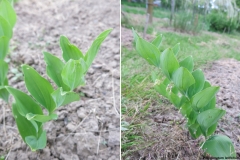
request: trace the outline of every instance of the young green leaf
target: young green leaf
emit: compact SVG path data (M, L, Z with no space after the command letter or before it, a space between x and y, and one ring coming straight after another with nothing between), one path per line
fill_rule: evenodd
M160 63L160 54L161 54L157 47L154 45L141 38L138 38L136 44L136 49L140 56L144 58L144 59L149 62L148 63L157 67L159 67Z
M8 103L9 95L8 91L4 88L1 88L0 86L0 98L4 100L4 101Z
M134 29L132 27L133 36L135 44L136 44L136 43L138 39L139 37L140 39L140 37Z
M58 87L62 87L64 91L68 91L70 90L68 86L65 84L64 83L61 76L61 73L65 64L58 58L55 56L47 52L42 53L44 54L44 59L46 63L47 66L46 67L47 73L50 78L56 83Z
M180 50L180 43L177 43L172 49L175 56L177 55Z
M0 37L0 60L3 60L6 56L8 52L9 42L9 38L5 36L1 36L3 37Z
M187 57L183 60L180 62L179 63L180 66L185 68L188 69L189 72L192 72L194 67L193 59L192 56L189 56Z
M170 97L168 97L171 102L172 102L175 107L179 109L180 107L181 99L182 98L172 92L170 90L169 96Z
M172 79L173 81L176 86L177 87L182 91L186 93L187 89L196 82L195 81L195 80L191 73L185 68L183 67L178 68L174 73L173 72Z
M193 72L192 73L193 76L195 80L195 83L191 86L189 88L187 94L190 99L193 95L194 95L202 90L204 86L205 82L205 78L203 72L199 69L198 69Z
M162 33L161 35L158 35L151 43L157 47L159 50L160 48L163 37Z
M14 26L16 22L16 14L11 4L8 0L2 0L0 4L0 14L3 18L7 20L11 28L8 28L8 30L12 30L12 29Z
M27 65L22 65L22 69L23 69L25 83L28 90L35 99L42 105L51 113L56 107L55 103L52 98L51 95L51 94L54 90L50 83L46 79L39 75L40 74L31 67Z
M82 85L85 83L84 80L84 67L81 65L79 60L72 60L72 59L68 61L64 67L61 74L63 81L70 89L71 91L77 87L77 86Z
M188 101L187 101L180 107L180 111L183 116L188 117L189 117L190 113L191 115L192 110L191 103Z
M99 34L92 44L90 48L88 50L84 58L84 60L86 63L88 67L87 66L87 71L88 69L92 63L100 47L100 46L105 39L110 33L112 30L113 29L109 29L104 31L100 34Z
M4 83L6 79L8 70L8 65L4 60L0 60L0 70L1 68L0 77L0 86L4 86Z
M195 110L198 111L203 107L205 107L212 99L218 91L219 89L219 87L209 87L201 91L194 95L191 99L192 104Z
M25 116L29 113L38 114L43 115L42 109L41 108L30 96L23 92L14 88L10 87L6 87L6 88L10 94L12 94L16 102L16 104L19 114L23 115L21 116Z
M166 86L162 83L158 85L157 85L154 87L157 92L158 92L163 96L167 98L168 98L168 94L169 94L166 90L167 86Z
M188 127L190 133L193 138L196 139L201 135L201 131L198 123L197 122L189 126Z
M225 113L225 111L221 109L215 108L214 109L210 109L200 113L197 117L197 120L201 128L202 132L205 136L207 136L207 132L209 128L213 125L217 123L217 122Z
M25 137L25 141L30 147L32 151L36 151L36 150L45 148L46 146L47 139L46 135L46 131L43 131L38 139L37 137L32 135L30 136Z
M206 153L207 153L214 157L222 157L222 159L227 159L227 157L236 157L236 152L233 145L231 141L227 136L221 135L213 135L203 144L202 149L206 151Z
M79 49L79 48L72 44L70 42L67 37L63 36L61 36L60 39L60 45L62 50L62 54L63 58L66 62L71 59L78 60L81 58L85 58L84 57L82 53Z
M177 70L179 68L179 64L176 58L173 53L172 49L168 48L169 49L164 50L161 55L160 58L160 66L163 72L167 78L171 79L173 72Z
M13 103L12 106L12 111L18 128L20 134L23 140L26 142L25 139L25 137L30 136L38 136L37 131L35 127L37 127L32 124L32 123L19 113L17 108L18 108L17 104L15 103ZM42 129L37 129L40 130Z
M29 112L26 116L26 117L30 122L31 120L39 122L44 123L51 120L55 120L59 117L58 116L57 114L43 115L36 114L30 113Z
M50 95L53 97L53 98L55 102L57 107L58 107L71 103L71 102L80 100L80 98L78 94L74 92L64 92L61 87L59 88Z
M8 22L1 16L0 17L0 37L5 36L9 38L9 40L12 36L12 29L11 31L10 26Z

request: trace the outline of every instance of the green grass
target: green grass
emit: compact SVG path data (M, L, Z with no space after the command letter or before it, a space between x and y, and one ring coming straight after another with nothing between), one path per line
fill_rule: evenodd
M124 12L136 14L140 14L142 15L146 14L146 6L145 8L139 7L131 6L124 4L122 6L122 11ZM170 16L170 10L157 7L155 7L153 11L153 17L160 18L169 18Z
M121 92L122 98L121 102L122 120L128 123L127 130L122 131L122 155L124 160L140 150L151 146L154 140L146 141L146 133L143 132L149 126L152 113L149 113L149 108L153 108L159 112L161 112L162 108L169 106L169 102L160 96L154 89L154 75L157 75L157 79L163 79L161 71L150 65L142 58L138 54L134 49L122 47L121 58ZM240 55L239 51L240 41L239 35L230 34L219 34L208 32L201 33L196 36L188 34L169 32L162 32L164 37L162 42L161 51L169 47L172 47L179 42L181 48L178 57L179 60L183 59L188 56L192 55L196 68L204 68L211 62L223 58L234 58L240 61Z

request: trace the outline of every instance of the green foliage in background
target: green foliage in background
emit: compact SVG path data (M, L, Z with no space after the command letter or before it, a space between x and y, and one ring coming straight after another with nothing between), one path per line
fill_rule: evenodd
M219 87L213 86L205 79L203 72L199 69L194 69L194 64L192 56L189 56L184 59L180 61L176 58L180 49L180 45L178 42L174 47L166 49L162 52L159 51L162 39L162 35L157 36L153 41L149 42L143 39L133 30L134 39L136 44L136 49L139 55L143 58L150 64L161 70L166 77L163 81L157 80L156 82L155 89L163 96L170 100L170 101L181 113L187 120L187 127L192 137L195 139L202 135L205 137L205 141L201 147L204 151L214 157L236 157L236 153L233 145L231 141L228 137L221 135L214 135L217 125L218 120L225 114L225 110L220 109L215 106L216 102L216 98L215 96L219 89Z
M231 18L227 17L227 15L224 11L212 10L210 14L208 14L207 19L210 25L210 27L209 25L211 31L214 31L225 32L229 33L237 29L239 25L237 19L238 18Z

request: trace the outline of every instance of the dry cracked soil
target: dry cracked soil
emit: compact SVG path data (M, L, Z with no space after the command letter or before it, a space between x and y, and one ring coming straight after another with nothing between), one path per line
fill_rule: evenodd
M9 160L81 160L85 159L92 160L114 160L119 159L120 155L120 98L120 91L119 87L120 83L120 73L119 69L120 53L120 25L119 10L120 2L117 0L90 0L86 1L82 0L47 0L43 1L29 0L20 0L14 5L17 15L17 22L14 31L14 35L10 45L11 51L7 58L9 62L9 72L8 76L10 85L27 93L23 79L21 68L21 64L25 63L33 67L42 75L47 78L45 69L46 65L43 59L43 51L49 52L61 58L62 53L59 44L59 39L60 35L65 35L77 46L85 53L99 33L107 29L113 28L113 30L103 43L96 57L85 78L87 82L85 86L74 90L81 94L81 100L62 107L57 109L58 119L54 121L48 122L43 126L47 132L47 148L33 152L24 143L19 134L11 110L11 104L14 100L10 97L10 105L0 100L0 156L5 156Z

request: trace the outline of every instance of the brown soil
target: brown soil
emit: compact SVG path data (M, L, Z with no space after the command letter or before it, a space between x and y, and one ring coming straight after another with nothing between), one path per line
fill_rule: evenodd
M141 134L143 138L143 143L136 148L143 148L136 151L133 155L125 157L124 159L145 159L149 160L154 159L202 159L203 153L199 145L204 140L202 136L196 140L193 140L185 126L186 122L180 113L167 101L160 106L151 106L148 110L148 114L142 117L141 121L145 121L147 125L143 130ZM217 107L225 109L227 114L220 120L216 133L228 136L232 141L236 150L238 158L240 158L240 98L239 94L240 82L240 62L234 59L223 59L207 65L204 71L206 79L210 81L212 85L220 86L221 88L217 95ZM121 33L122 45L131 49L133 39L131 30L125 28L121 28ZM152 35L147 35L147 39L152 39ZM146 144L152 144L147 147Z
M67 0L48 0L42 1L26 0L22 0L15 4L15 8L18 18L17 24L14 29L14 35L11 44L11 52L8 58L10 67L8 76L10 85L21 90L26 91L22 76L16 72L21 73L20 66L24 63L32 66L41 74L47 78L42 52L47 51L61 57L61 51L59 45L59 38L61 34L66 36L85 53L97 35L106 29L113 28L112 32L103 43L101 48L89 71L86 76L86 86L77 89L81 94L81 100L60 108L56 111L59 116L58 120L46 123L44 127L47 131L47 147L36 152L32 152L21 139L11 112L10 106L0 99L0 156L4 156L11 160L51 160L71 160L80 160L84 159L93 160L97 159L114 160L119 159L120 155L120 106L119 101L120 93L119 89L120 79L119 63L120 59L120 46L119 10L120 2L117 0L101 0L97 1L91 0L87 1L81 0L77 1ZM10 105L13 99L11 98Z

